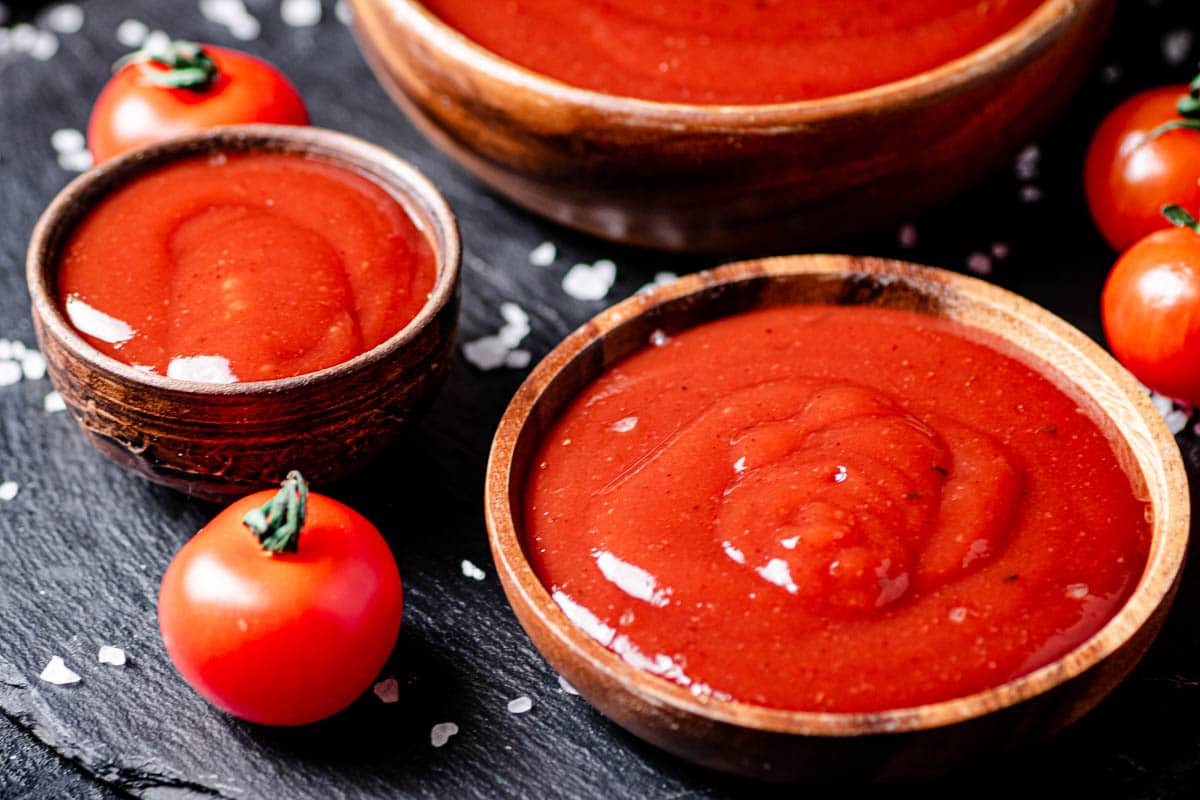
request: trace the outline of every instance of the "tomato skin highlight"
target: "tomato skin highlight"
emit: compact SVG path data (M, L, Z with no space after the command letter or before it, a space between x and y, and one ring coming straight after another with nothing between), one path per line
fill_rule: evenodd
M1120 257L1107 279L1102 296L1102 317L1106 338L1117 359L1150 389L1193 406L1200 405L1200 234L1187 228L1179 227L1155 232L1141 240Z
M1180 97L1188 94L1188 86L1166 86L1139 93L1122 103L1101 122L1088 149L1085 164L1085 189L1089 209L1100 232L1114 249L1122 251L1145 236L1170 225L1161 215L1162 206L1177 203L1191 210L1200 207L1200 131L1185 129L1170 130L1147 141L1148 134L1162 124L1181 119L1176 107Z
M166 69L159 64L143 62L125 65L108 82L95 102L88 124L87 142L96 165L128 150L178 135L230 124L266 123L309 125L309 116L299 93L281 72L269 63L243 52L204 44L203 52L215 62L219 73L212 84L201 90L158 86L143 77L142 70Z
M276 491L264 491L240 499L219 514L180 549L164 574L157 608L165 648L179 672L197 692L221 709L251 722L280 726L300 725L323 719L347 707L373 683L391 653L399 631L402 612L402 584L391 551L377 530L360 514L333 499L310 493L307 517L296 554L267 554L241 519L273 497Z

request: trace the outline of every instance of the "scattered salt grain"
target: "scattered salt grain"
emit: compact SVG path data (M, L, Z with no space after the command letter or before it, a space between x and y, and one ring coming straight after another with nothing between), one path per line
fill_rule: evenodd
M118 43L129 48L139 47L144 41L150 32L149 27L141 21L136 19L125 19L118 26L116 30L116 36Z
M671 341L670 336L664 331L660 329L655 329L650 336L650 343L656 347L662 347Z
M1010 254L1011 250L1009 244L1002 242L994 242L991 247L991 255L998 260L1005 260Z
M430 737L432 747L439 748L447 744L450 738L459 732L459 727L453 722L437 723L432 727Z
M1021 150L1017 156L1014 165L1014 169L1018 178L1023 181L1033 180L1038 177L1041 153L1037 144L1030 144Z
M12 361L0 361L0 386L7 386L16 384L21 380L23 373L19 363Z
M557 251L556 247L552 242L544 241L529 252L529 261L532 265L540 267L548 267L552 265L557 258Z
M530 331L529 316L521 306L511 302L505 302L500 305L500 313L505 322L498 335L507 345L514 348L521 343Z
M320 0L282 0L280 8L280 16L284 23L293 27L310 27L318 24L322 17L322 8Z
M59 392L55 391L51 391L44 396L43 406L46 413L53 413L65 411L66 405L64 400Z
M235 38L244 41L249 41L257 38L261 32L261 24L248 10L242 0L199 0L199 8L202 15L211 22L225 26Z
M469 560L464 559L461 563L461 571L464 576L477 581L483 581L486 576L485 572Z
M1185 429L1189 420L1189 416L1184 410L1175 409L1164 416L1164 421L1168 429L1172 435L1177 435Z
M75 34L83 27L84 19L84 12L76 3L65 3L51 8L45 13L43 18L45 25L53 31L64 34Z
M1086 598L1089 592L1089 588L1086 584L1078 583L1067 585L1066 590L1066 594L1068 598L1079 600Z
M373 691L380 701L386 704L390 704L398 702L399 698L399 685L397 679L392 676L374 684Z
M56 685L67 685L81 682L81 676L66 666L64 660L58 656L53 656L39 676L41 680Z
M235 383L238 379L232 371L230 362L227 357L216 355L198 355L196 356L177 356L168 363L167 376L173 378L198 382L220 384Z
M570 695L578 696L579 692L564 678L561 675L557 677L559 685L562 691Z
M636 426L638 422L638 417L634 416L628 416L617 421L609 428L613 431L619 433L625 433L633 430Z
M352 9L346 0L337 0L335 7L335 16L339 22L345 25L350 25L352 22L353 14Z
M510 351L505 359L505 366L515 369L523 369L529 366L532 357L530 352L525 350L518 349Z
M567 272L562 281L562 289L570 296L581 301L596 301L604 299L615 282L616 274L616 264L610 260L602 259L593 264L577 263Z
M20 365L23 375L26 380L40 380L44 378L46 374L46 363L44 357L38 351L29 351L20 359Z
M47 30L38 30L36 38L29 50L29 54L36 60L41 61L48 61L58 52L59 46L59 41L57 35L51 31Z
M1168 32L1162 37L1161 46L1163 58L1170 65L1175 66L1182 65L1189 58L1194 42L1194 33L1188 29L1180 28Z
M125 651L118 647L107 645L101 645L98 651L98 661L103 664L114 666L125 666L127 659Z
M466 343L462 347L464 356L471 364L484 371L489 371L504 365L508 356L511 351L500 337L492 335L483 337Z
M1022 187L1019 192L1019 196L1022 202L1030 204L1040 202L1043 197L1042 191L1038 186L1030 184Z
M72 128L56 129L50 136L50 143L52 148L58 153L67 152L76 152L84 149L86 145L84 134L80 130Z
M510 701L507 705L507 710L513 714L522 714L527 712L533 707L533 702L531 698L523 695Z
M949 620L956 623L961 623L966 619L967 613L967 609L964 607L955 607L950 610L948 614Z
M987 254L980 252L973 252L968 257L966 261L967 268L972 272L978 275L986 276L992 274L992 260Z
M93 158L91 153L87 150L82 150L72 153L59 153L57 159L59 166L66 171L75 172L84 172L91 168L93 164Z
M0 501L8 502L14 499L19 492L19 486L15 481L7 480L0 483Z
M22 53L30 53L38 40L38 30L33 26L27 23L22 23L13 27L10 32L10 43L13 50Z
M897 236L898 242L901 247L908 249L915 247L918 242L918 229L913 223L907 223L900 226Z
M672 282L678 278L677 274L669 271L660 271L655 274L651 282L645 284L637 290L636 294L639 294L650 291L659 286L665 285Z

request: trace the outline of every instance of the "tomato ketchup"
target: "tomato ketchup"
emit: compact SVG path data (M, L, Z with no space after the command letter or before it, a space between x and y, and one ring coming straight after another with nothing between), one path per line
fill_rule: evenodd
M524 535L533 568L567 616L625 661L703 696L793 710L867 712L947 700L1004 683L1062 656L1094 634L1127 601L1145 565L1151 536L1146 503L1090 409L1042 370L977 330L913 312L863 307L794 306L746 313L654 339L650 345L613 366L573 401L550 430L532 462L524 499Z
M64 248L57 274L58 298L69 321L97 349L128 364L161 375L203 382L257 381L298 375L341 363L386 341L417 315L435 284L437 266L431 245L400 201L381 185L345 167L296 154L241 152L187 158L141 174L103 198L81 221Z

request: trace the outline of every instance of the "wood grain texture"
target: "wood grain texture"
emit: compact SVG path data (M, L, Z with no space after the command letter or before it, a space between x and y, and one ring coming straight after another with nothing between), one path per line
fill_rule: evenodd
M975 279L895 261L839 256L797 256L735 263L699 273L629 299L595 316L550 353L519 389L501 421L489 456L485 508L491 546L508 597L527 632L548 660L601 711L635 734L699 764L765 780L789 780L870 775L883 781L940 774L971 755L1051 735L1098 704L1136 664L1158 632L1177 590L1190 530L1190 500L1184 466L1173 438L1134 378L1099 347L1069 325L1026 300ZM910 310L951 319L996 337L1018 357L1048 375L1106 428L1138 491L1149 499L1153 513L1151 547L1145 571L1126 605L1093 637L1065 656L1029 674L971 696L913 708L861 714L783 711L739 702L712 702L635 667L600 645L561 611L528 562L520 523L525 505L525 481L540 443L570 402L613 364L646 347L655 330L672 335L704 322L766 306L810 304L861 305Z
M404 579L406 608L401 636L385 674L399 679L401 701L385 706L370 694L329 724L286 733L247 725L215 711L178 679L160 645L154 611L159 579L173 552L218 509L151 483L100 457L66 414L43 412L47 379L0 387L0 478L21 484L17 498L0 506L0 662L21 680L0 680L0 774L4 797L291 798L539 798L551 793L570 798L705 800L875 794L869 788L821 787L775 789L697 768L629 734L561 687L510 611L489 559L481 499L487 453L496 424L527 371L477 369L455 350L444 388L428 411L368 468L325 491L362 511L388 538ZM328 0L319 26L292 29L281 21L276 0L246 0L263 27L261 38L245 43L200 15L196 3L153 0L80 0L86 23L80 33L59 36L60 50L50 63L9 54L0 63L0 337L35 342L22 261L38 215L73 175L59 166L49 138L57 128L81 128L111 64L123 51L114 34L123 19L135 19L175 35L249 50L279 65L303 93L316 125L341 129L395 151L433 179L457 214L464 242L460 343L496 333L501 302L516 302L530 314L531 334L520 344L538 360L575 328L666 270L683 274L718 263L609 245L525 214L491 193L426 142L383 93ZM1081 203L1079 162L1090 132L1104 111L1137 88L1189 79L1195 63L1169 64L1162 56L1163 36L1196 27L1194 0L1120 3L1115 34L1069 110L1041 139L1038 175L1021 178L1005 167L951 204L909 218L918 234L915 246L903 247L894 228L846 240L837 249L965 269L966 258L1002 242L1010 254L994 260L991 281L1034 299L1099 340L1097 296L1114 255L1092 228ZM985 756L967 768L911 787L930 800L1045 795L1194 800L1200 790L1200 644L1193 621L1200 615L1200 559L1191 559L1163 632L1138 667L1098 708L1048 743ZM561 282L572 263L616 260L617 281L604 301L581 301L564 294ZM36 679L52 655L61 655L85 678L79 686L58 688ZM96 664L96 647L107 643L125 647L131 659L124 671ZM546 269L529 264L529 251L547 239L557 244L558 260ZM1200 440L1189 430L1177 437L1194 478L1200 461ZM456 722L461 731L440 749L429 744L432 724ZM38 3L8 3L13 22L38 22ZM512 716L504 705L521 694L534 699L530 713ZM487 574L480 583L462 576L461 561L468 558ZM1040 203L1020 199L1029 186L1041 190ZM30 757L30 742L51 758Z
M352 137L319 128L255 125L229 127L164 142L114 159L76 179L57 196L36 224L28 251L27 272L37 338L48 365L50 377L90 442L104 455L156 482L204 499L232 498L278 484L289 470L298 469L317 487L362 468L393 442L402 426L425 410L444 381L458 325L460 244L455 218L436 189L412 167L391 154ZM55 284L60 253L75 226L109 193L147 171L179 159L215 152L288 152L323 159L371 177L400 200L427 235L437 264L437 278L426 305L408 325L377 347L350 360L315 372L276 380L228 384L202 384L146 373L102 354L84 340L62 313Z
M976 52L914 78L830 99L761 106L689 106L622 98L571 87L500 59L446 26L415 0L352 0L358 37L381 82L417 127L460 164L507 198L556 222L618 242L686 252L780 252L859 233L946 199L977 179L1051 119L1082 80L1113 14L1115 0L1048 0L1018 27Z

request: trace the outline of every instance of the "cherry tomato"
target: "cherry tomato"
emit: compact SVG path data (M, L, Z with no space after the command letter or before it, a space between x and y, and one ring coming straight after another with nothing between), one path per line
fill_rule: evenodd
M118 70L99 95L89 120L87 141L96 164L130 149L174 136L225 124L264 123L307 125L310 120L299 93L274 66L245 53L213 46L176 41L135 52L121 61Z
M1200 92L1199 78L1189 87L1162 87L1138 94L1124 102L1104 119L1090 144L1085 163L1085 190L1090 211L1101 233L1116 250L1122 251L1149 233L1169 226L1159 212L1167 204L1178 204L1188 208L1200 208L1200 120L1197 116L1196 94Z
M1157 231L1144 238L1122 255L1108 277L1102 296L1102 320L1109 345L1118 359L1149 388L1174 399L1200 406L1200 229L1187 214L1175 214L1181 226Z
M371 685L394 647L402 614L402 584L391 551L377 530L357 512L331 498L308 493L302 477L293 471L277 493L266 490L241 499L222 511L178 552L164 574L158 602L159 624L167 651L179 672L207 701L243 719L270 725L299 725L323 719L346 707Z

